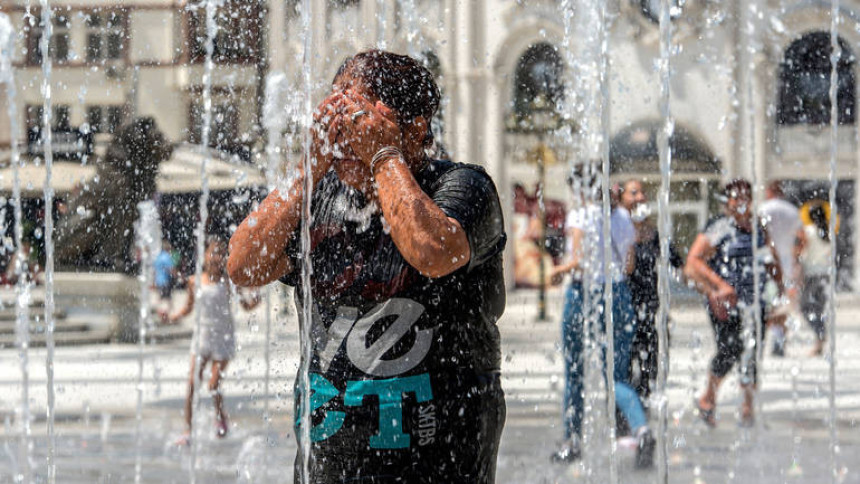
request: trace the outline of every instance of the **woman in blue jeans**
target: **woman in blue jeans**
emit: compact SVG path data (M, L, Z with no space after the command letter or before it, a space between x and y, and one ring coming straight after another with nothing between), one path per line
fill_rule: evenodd
M639 443L636 463L639 468L652 466L655 441L648 427L645 412L637 394L629 384L629 373L632 341L635 333L635 322L630 292L625 279L632 265L631 248L635 239L635 231L628 215L623 208L615 208L610 219L611 244L611 259L608 268L603 261L604 249L602 207L596 203L584 203L582 207L571 211L566 220L568 262L555 267L550 274L554 283L559 283L568 272L573 278L566 292L562 324L562 335L565 369L565 387L563 405L564 443L552 457L554 461L571 462L581 457L580 440L583 416L583 385L586 335L589 327L593 328L595 340L605 331L604 287L607 274L612 278L612 319L614 342L614 388L617 406L627 420Z

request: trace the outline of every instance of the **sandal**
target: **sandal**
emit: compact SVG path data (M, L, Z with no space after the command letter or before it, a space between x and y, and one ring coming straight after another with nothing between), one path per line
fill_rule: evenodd
M716 419L715 408L705 409L701 404L699 399L695 397L694 404L698 415L706 425L710 428L716 428Z
M752 408L745 407L741 409L741 414L740 419L738 423L739 427L744 428L753 428L755 424L755 418L753 413Z
M187 433L185 434L184 434L174 441L174 445L178 447L189 447L191 442L191 435Z

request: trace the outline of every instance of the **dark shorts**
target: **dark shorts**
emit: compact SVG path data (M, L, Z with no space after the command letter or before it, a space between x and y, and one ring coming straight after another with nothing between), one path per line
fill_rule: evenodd
M729 317L725 320L718 320L708 308L708 312L715 335L717 350L711 361L710 370L716 377L724 377L737 363L741 378L741 384L756 383L757 379L756 367L758 350L754 347L748 349L744 343L744 319L739 309L732 309L729 313ZM764 328L765 314L763 305L759 305L761 326L760 331L763 339L765 333ZM750 331L753 331L754 326L750 326Z
M310 463L310 484L493 484L495 480L496 459L506 414L505 401L498 374L488 378L482 387L476 387L457 398L449 398L438 402L436 417L446 421L434 444L396 453L383 450L366 450L357 445L342 445L336 450L314 443ZM294 482L301 483L302 454L300 449L296 454Z

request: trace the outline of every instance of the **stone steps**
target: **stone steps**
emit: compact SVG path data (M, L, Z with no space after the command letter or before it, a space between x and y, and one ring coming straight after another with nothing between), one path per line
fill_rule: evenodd
M67 319L63 317L61 318L55 318L55 333L76 332L86 331L91 326L83 320ZM0 335L15 334L16 326L15 321L8 321L0 320ZM46 326L43 321L36 323L31 322L29 325L30 335L36 335L45 332Z
M147 334L147 341L151 340L157 343L177 340L182 339L190 339L193 333L193 328L189 326L179 325L163 325L161 326L157 326L154 330L150 330Z
M90 316L78 316L55 320L54 337L55 346L107 343L113 339L111 317L98 315ZM148 331L146 338L148 342L159 343L191 338L193 331L192 327L181 325L162 325ZM0 349L15 347L16 339L14 322L0 322ZM30 347L41 347L45 345L45 327L43 323L30 325Z
M5 309L0 309L0 333L2 333L2 328L7 324L14 328L17 317L14 309L3 308ZM44 307L37 307L31 306L28 308L29 312L29 319L32 321L38 321L40 322L44 320ZM56 309L53 314L54 320L57 321L67 318L69 313L61 309Z
M137 324L139 316L139 303L137 298L138 282L135 278L121 274L99 273L55 273L55 292L54 331L53 338L56 345L73 345L123 342L134 343L137 339ZM0 287L0 348L15 347L16 305L18 298L15 287ZM27 308L29 313L30 347L45 346L44 310L46 294L44 286L31 286L27 300ZM153 328L146 336L147 342L164 342L190 338L193 332L191 325L165 325ZM153 314L152 321L158 321L158 317Z
M78 345L108 343L111 339L111 332L108 328L99 329L88 328L83 331L54 332L54 344L58 346ZM46 345L46 337L45 333L35 333L30 335L29 347L42 347ZM5 349L15 347L16 338L14 334L0 334L0 348Z

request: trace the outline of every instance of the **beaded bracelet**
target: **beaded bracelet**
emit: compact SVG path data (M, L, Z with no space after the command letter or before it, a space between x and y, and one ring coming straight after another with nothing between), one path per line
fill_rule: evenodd
M397 148L393 146L387 146L380 149L373 157L370 164L371 173L375 175L376 171L376 167L377 163L384 160L391 156L397 156L398 158L402 157L402 152Z

